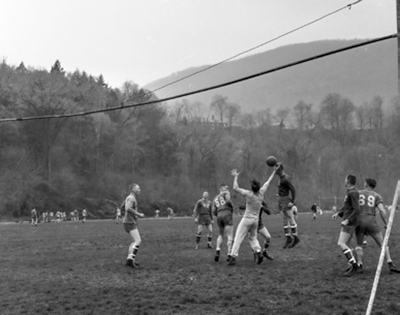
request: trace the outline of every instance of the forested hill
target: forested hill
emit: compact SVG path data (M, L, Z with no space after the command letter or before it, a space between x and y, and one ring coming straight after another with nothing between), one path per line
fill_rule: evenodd
M356 106L369 101L375 96L380 95L384 100L385 108L392 98L397 95L397 40L391 39L351 50L292 67L220 89L198 94L187 98L191 101L199 101L209 106L213 95L220 94L228 97L230 101L239 104L244 111L261 110L267 107L273 109L285 107L292 107L301 100L307 103L318 105L328 93L338 93L350 99ZM161 98L207 87L275 68L290 63L361 42L367 40L326 40L286 46L225 63L156 92L157 97ZM147 85L146 89L152 90L195 72L206 68L208 65L200 67L187 69L158 80Z

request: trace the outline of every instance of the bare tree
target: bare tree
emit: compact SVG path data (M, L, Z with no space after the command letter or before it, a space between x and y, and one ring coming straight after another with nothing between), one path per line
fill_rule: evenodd
M220 122L223 123L223 118L225 115L226 111L228 107L228 103L227 101L228 97L217 94L212 99L212 101L210 105L210 108L216 112L219 116L220 118Z
M313 104L308 104L303 101L300 101L293 107L295 119L297 123L298 128L302 131L304 128L306 124L307 118L311 113L312 108Z
M343 143L344 140L347 133L353 126L352 114L356 110L354 105L348 98L343 98L340 94L336 93L332 93L327 95L327 96L322 103L321 110L321 114L325 123L328 127L328 128L332 133L335 139Z
M226 115L228 119L228 126L231 127L233 122L236 118L240 112L240 107L238 104L234 103L229 103L227 107L227 111Z
M285 122L289 115L290 111L290 109L288 108L282 108L284 109L279 109L276 111L275 118L279 124L279 125L281 129L285 128Z

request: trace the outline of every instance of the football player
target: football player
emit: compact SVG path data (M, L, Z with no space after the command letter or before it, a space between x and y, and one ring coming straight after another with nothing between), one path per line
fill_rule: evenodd
M208 229L207 242L207 248L212 248L211 242L212 240L212 234L213 230L212 228L213 222L213 218L211 208L211 201L208 199L209 195L207 191L202 193L202 198L197 201L193 210L194 219L196 224L197 224L196 243L195 249L198 249L201 238L202 231L204 225Z
M222 242L223 242L223 238L226 234L227 240L227 252L228 260L230 259L233 240L233 204L232 204L228 186L223 183L220 187L220 193L213 199L212 206L212 212L215 217L217 217L217 224L219 231L219 235L217 239L216 246L216 251L214 259L217 263L219 261Z

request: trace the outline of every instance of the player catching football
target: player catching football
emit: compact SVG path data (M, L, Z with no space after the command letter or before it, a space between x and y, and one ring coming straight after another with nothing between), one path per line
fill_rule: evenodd
M263 258L260 245L257 239L257 234L259 215L265 193L276 172L275 168L267 181L261 186L259 182L255 180L251 180L251 190L246 190L239 187L238 182L238 178L239 174L235 168L231 173L233 177L234 175L233 189L246 198L246 209L240 222L237 229L232 249L231 258L228 263L228 265L232 266L236 264L236 258L239 252L240 246L247 234L249 238L249 242L252 249L256 254L258 259L257 261L258 265L262 262Z
M292 208L295 202L296 192L295 188L292 184L290 177L284 172L283 164L277 163L275 166L276 174L279 178L278 187L278 208L282 215L283 221L284 231L286 238L283 248L291 248L300 242L298 235L297 223L294 217Z

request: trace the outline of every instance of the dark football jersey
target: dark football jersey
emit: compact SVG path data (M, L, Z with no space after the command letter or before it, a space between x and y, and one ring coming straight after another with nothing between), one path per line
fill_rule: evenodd
M360 214L365 215L371 215L375 216L376 213L375 208L381 203L383 203L382 197L377 193L375 191L367 190L360 190L359 192L359 196Z

